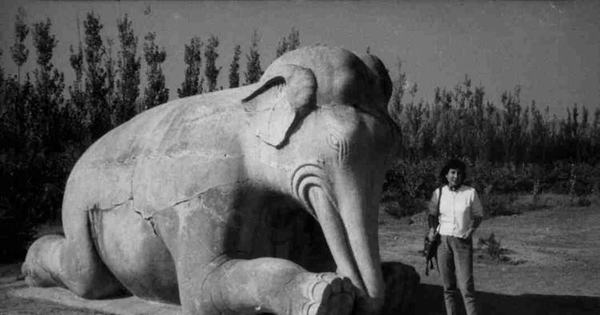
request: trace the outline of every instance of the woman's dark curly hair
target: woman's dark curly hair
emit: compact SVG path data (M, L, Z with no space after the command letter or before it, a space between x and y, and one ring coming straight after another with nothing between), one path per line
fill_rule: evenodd
M460 160L456 159L450 159L444 166L441 170L439 176L440 179L443 184L448 184L446 177L450 169L456 169L460 171L462 175L462 178L463 182L466 180L467 176L465 163Z

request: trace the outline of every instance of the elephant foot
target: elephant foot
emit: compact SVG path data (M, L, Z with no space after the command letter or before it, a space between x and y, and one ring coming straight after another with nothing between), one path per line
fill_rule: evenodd
M355 296L355 289L351 282L348 278L342 278L333 273L323 273L319 274L312 274L301 282L298 287L303 290L302 294L306 300L302 301L298 315L346 315L352 312Z
M92 252L76 247L71 243L66 242L65 236L60 235L47 235L35 241L29 249L21 270L27 285L34 287L63 287L86 299L96 299L120 295L125 291L122 285L109 273L104 265L98 261ZM69 259L61 259L64 255Z
M54 256L58 254L60 243L63 238L57 235L48 235L34 242L28 251L25 261L21 268L21 273L25 278L25 282L28 286L35 287L43 287L64 286L62 282L53 274L52 270L60 270L53 263L58 260Z
M30 287L48 287L59 286L60 282L54 277L49 273L45 271L38 266L34 267L27 264L24 264L22 268L21 272L24 277L25 283Z

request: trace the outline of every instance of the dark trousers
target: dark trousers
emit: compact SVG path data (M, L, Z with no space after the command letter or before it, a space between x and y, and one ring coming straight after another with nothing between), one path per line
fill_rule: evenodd
M449 236L441 235L441 243L438 249L437 256L444 289L444 296L446 311L447 315L453 315L457 314L455 299L457 288L460 289L463 298L466 311L468 315L477 315L473 271L473 248L472 239L465 239Z

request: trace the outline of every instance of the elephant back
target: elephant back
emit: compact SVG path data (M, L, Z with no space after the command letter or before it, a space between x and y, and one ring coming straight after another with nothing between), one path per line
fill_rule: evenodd
M227 130L238 130L240 121L238 117L242 112L239 103L240 96L247 92L241 89L223 91L176 100L143 112L130 120L107 133L92 145L80 158L69 176L65 193L64 206L85 210L95 206L106 210L129 200L134 200L136 208L150 216L154 212L192 196L198 192L213 186L212 179L205 174L195 174L200 170L212 169L210 165L224 159L228 160L240 156L235 133ZM204 181L198 181L194 176L208 179Z

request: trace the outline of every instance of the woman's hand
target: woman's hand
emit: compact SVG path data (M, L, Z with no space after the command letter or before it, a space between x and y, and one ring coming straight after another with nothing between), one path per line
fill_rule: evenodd
M475 231L475 229L471 228L467 231L467 232L465 236L465 240L466 238L467 240L471 239Z
M436 234L435 229L429 229L429 234L428 232L427 238L429 241L433 241L435 238Z

